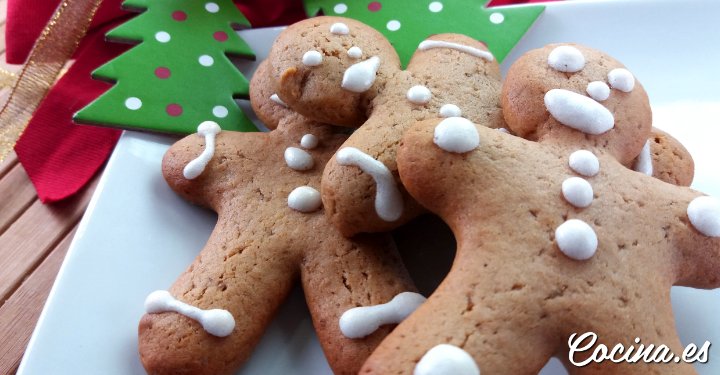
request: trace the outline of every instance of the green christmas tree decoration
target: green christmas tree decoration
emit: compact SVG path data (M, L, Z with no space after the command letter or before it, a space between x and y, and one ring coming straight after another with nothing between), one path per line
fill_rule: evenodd
M247 43L238 36L233 27L250 26L248 21L230 0L126 0L122 8L143 12L136 17L112 30L106 35L109 40L140 44L93 71L93 78L115 83L109 90L75 114L74 120L79 123L102 125L132 129L140 129L168 133L193 133L204 120L216 121L224 130L257 131L255 127L235 102L234 98L247 98L249 87L247 80L231 61L228 55L250 58L255 57Z
M348 17L361 21L377 29L389 39L397 51L405 66L420 43L430 35L442 33L461 33L484 42L499 62L503 60L544 10L544 6L538 5L508 6L487 8L490 1L466 0L445 0L439 1L417 0L390 0L378 1L356 0L304 0L305 12L310 16L315 16L322 12L324 15Z

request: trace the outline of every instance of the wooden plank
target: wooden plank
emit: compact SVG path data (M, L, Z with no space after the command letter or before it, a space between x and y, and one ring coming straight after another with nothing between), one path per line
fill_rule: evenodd
M0 308L0 332L12 333L5 336L0 342L0 374L11 374L15 373L57 274L61 264L66 254L77 227L75 227L42 262L23 282L15 292Z
M0 237L0 280L0 301L7 299L19 285L22 280L76 224L84 212L99 178L96 177L91 184L73 198L51 205L44 205L37 199Z
M0 178L1 178L13 168L18 162L17 156L16 155L14 151L11 151L1 163L0 161Z
M33 186L23 168L21 164L16 164L0 181L0 211L0 235L35 201L37 196Z

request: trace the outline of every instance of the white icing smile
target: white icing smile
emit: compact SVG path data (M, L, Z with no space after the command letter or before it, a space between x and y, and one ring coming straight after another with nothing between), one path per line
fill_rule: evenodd
M205 147L201 155L189 162L183 169L183 176L187 179L193 179L201 175L207 165L214 155L215 147L215 137L221 130L220 126L215 122L211 121L203 121L198 127L197 134L205 137Z
M554 118L564 125L588 134L594 135L598 135L606 132L614 127L614 117L610 111L602 105L590 98L580 94L564 89L552 89L545 94L544 101L547 109Z
M232 315L227 310L219 309L204 310L180 301L171 296L168 291L158 290L149 294L145 301L145 309L147 313L152 314L166 312L175 312L181 314L199 322L205 331L215 336L221 337L225 337L231 334L235 326L235 321Z
M425 297L417 293L409 292L404 292L397 295L390 301L384 304L372 306L352 308L343 313L339 321L340 329L343 334L349 338L361 338L369 335L376 331L381 325L400 323L426 301Z
M455 50L469 54L476 57L482 58L488 61L493 61L494 59L493 55L489 52L473 47L451 42L434 40L425 40L419 44L418 49L421 50L427 50L435 48L446 48Z
M352 92L359 93L365 92L374 84L380 64L380 57L374 56L369 59L354 64L347 69L344 74L341 86L345 89Z

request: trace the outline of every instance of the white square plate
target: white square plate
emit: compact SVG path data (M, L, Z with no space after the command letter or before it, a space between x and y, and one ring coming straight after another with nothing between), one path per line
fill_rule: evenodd
M19 369L20 375L48 375L92 374L115 375L145 374L137 356L136 332L145 297L153 290L167 288L192 260L207 239L215 221L213 213L191 206L176 196L166 185L160 174L160 159L173 138L126 131L112 156L59 274ZM553 42L578 42L606 51L624 63L645 86L654 108L655 125L671 133L689 149L696 161L695 189L720 197L720 173L717 167L720 151L716 141L720 138L720 76L716 67L720 57L720 33L717 28L720 1L663 1L582 1L549 3L545 12L503 64L503 71L523 52ZM239 374L330 374L329 369L320 350L300 291L296 290L283 307L250 360ZM720 292L673 288L672 295L677 327L684 343L720 342ZM279 29L261 29L240 32L260 58L264 57ZM709 364L695 366L703 374L720 374L719 345L711 348ZM554 359L542 373L547 375L566 373ZM256 65L247 63L241 68L248 76Z

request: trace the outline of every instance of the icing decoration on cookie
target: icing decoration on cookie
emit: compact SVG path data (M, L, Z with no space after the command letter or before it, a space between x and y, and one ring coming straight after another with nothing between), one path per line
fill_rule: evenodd
M321 207L322 203L320 193L314 188L307 186L302 186L294 189L288 196L288 206L294 210L305 213L316 211Z
M417 364L412 375L435 375L439 374L456 375L480 375L480 369L472 357L463 349L453 345L447 344L440 344L429 350L420 360Z
M307 66L311 66L312 67L320 65L322 63L323 57L321 53L317 51L308 51L303 55L302 60L303 64Z
M183 176L187 179L193 179L201 175L207 165L214 155L215 147L215 137L221 130L219 125L213 121L205 121L199 125L197 129L197 135L205 137L205 147L203 151L199 156L188 163L183 170Z
M313 149L318 146L319 142L319 140L316 135L310 134L304 134L300 141L301 148L302 147L306 149Z
M451 42L435 40L425 40L419 44L418 49L423 51L435 48L446 48L455 50L469 54L477 57L482 58L488 61L493 61L494 57L493 57L492 53L473 47Z
M577 260L586 260L590 258L595 254L598 244L598 240L595 232L588 224L581 220L577 219L571 219L566 221L557 228L555 232L555 236L556 242L560 250L568 257Z
M380 57L374 56L369 59L355 64L349 67L344 73L341 87L352 92L361 93L367 91L373 84L375 82L377 71L380 65Z
M590 97L597 101L603 101L607 99L610 94L610 90L609 86L605 83L600 81L592 81L587 86L586 91Z
M287 147L284 153L284 157L287 164L290 168L295 170L302 171L309 170L314 166L314 162L312 156L307 152L299 148L293 147Z
M614 127L614 117L612 113L602 105L588 97L565 89L552 89L545 94L544 98L545 106L552 116L562 124L585 133L593 135L598 135L606 132Z
M168 292L163 290L157 290L148 295L145 301L145 309L147 313L153 314L167 312L175 312L188 317L200 323L204 330L213 335L219 337L225 337L229 335L233 332L235 325L235 321L231 313L226 310L220 309L216 309L204 310L190 305L176 299Z
M507 128L503 127L499 128L497 130L503 133L510 134L510 132Z
M479 135L475 126L470 120L460 117L449 117L440 122L435 128L433 141L437 146L446 151L456 153L464 153L472 150L478 147L480 142Z
M694 228L704 235L710 237L720 237L720 200L710 196L702 196L692 200L688 206L687 213L690 221Z
M462 112L460 108L456 105L452 104L444 104L440 109L439 113L441 117L460 117L462 116Z
M649 176L653 176L653 162L651 154L650 141L649 139L644 145L641 151L636 160L633 168L634 170L645 174Z
M432 98L432 94L428 88L424 86L420 85L415 85L408 90L406 94L406 98L411 102L415 104L425 104L429 102Z
M576 207L583 208L589 207L593 200L593 191L592 187L588 181L582 178L576 177L571 177L562 182L562 194L566 201Z
M572 153L569 158L569 165L572 170L581 175L589 177L595 176L599 171L600 164L598 159L591 151L585 150L579 150Z
M619 90L625 92L630 92L633 90L635 82L634 76L627 69L621 68L617 68L612 70L608 73L608 81L611 88Z
M348 35L350 32L349 28L347 24L338 22L331 25L330 30L331 34L342 35Z
M555 48L551 51L548 57L548 65L557 71L573 73L577 72L583 69L585 65L585 56L576 48L571 46L563 45Z
M352 308L343 313L339 320L340 331L348 338L361 338L369 335L376 331L381 325L400 323L426 301L425 297L417 293L411 292L405 292L397 294L391 301L384 304Z
M349 57L353 58L358 59L362 57L362 51L359 47L355 46L354 46L347 50L347 52Z
M350 147L345 147L338 151L336 155L337 162L341 165L346 166L357 166L364 172L372 176L376 184L375 208L376 212L381 219L385 221L395 221L401 216L403 209L403 199L396 185L393 175L383 163L375 159L356 148Z
M272 94L270 97L271 100L276 103L282 106L287 108L287 104L279 98L280 97L276 94Z

